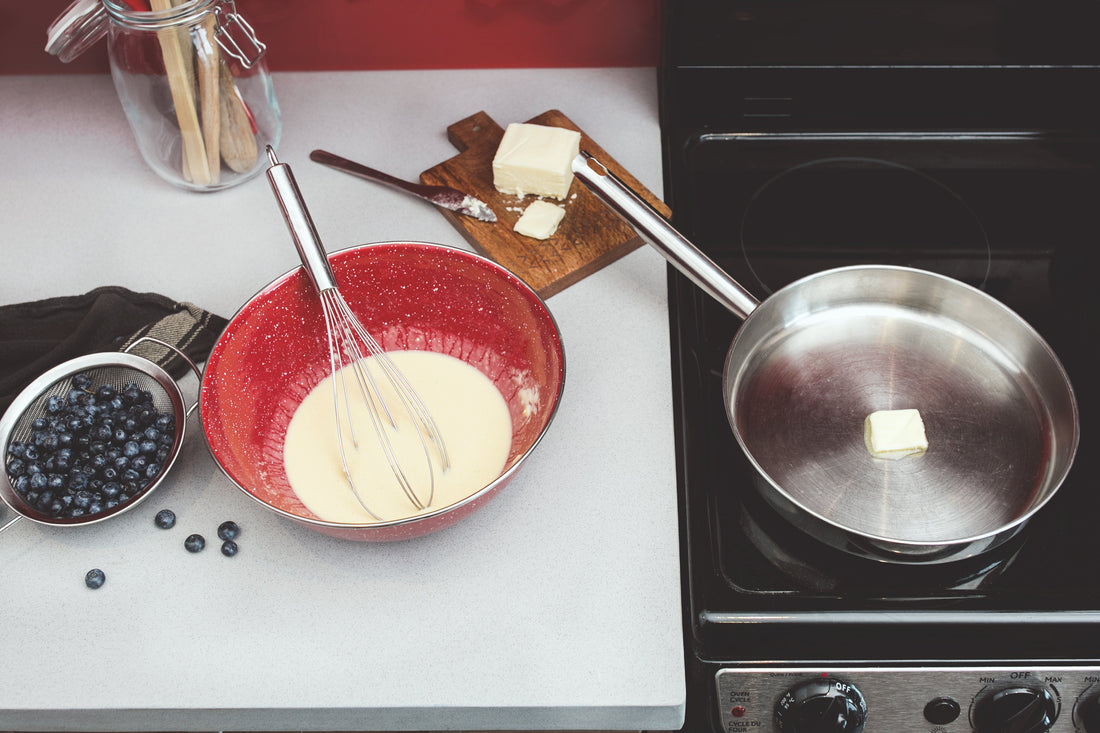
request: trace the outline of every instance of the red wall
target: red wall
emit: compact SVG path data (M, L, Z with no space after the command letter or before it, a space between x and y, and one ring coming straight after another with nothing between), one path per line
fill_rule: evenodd
M237 8L269 46L268 65L273 70L584 67L656 66L658 57L660 0L237 0ZM43 52L47 26L67 7L69 0L0 0L0 73L14 74L106 72L106 44L101 42L68 65Z

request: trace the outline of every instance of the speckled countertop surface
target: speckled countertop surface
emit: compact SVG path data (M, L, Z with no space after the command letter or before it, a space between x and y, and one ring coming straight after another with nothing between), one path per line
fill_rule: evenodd
M566 342L567 378L564 400L548 435L519 477L481 512L437 534L399 544L361 544L325 537L265 512L229 483L208 454L195 416L173 473L147 502L109 522L68 531L19 522L0 536L0 730L251 730L679 728L684 702L673 433L664 260L644 247L548 300ZM0 306L116 284L190 301L227 317L269 281L299 263L264 177L216 194L191 194L163 183L142 162L108 76L0 77L0 222ZM402 238L470 247L431 205L309 162L308 151L321 146L409 180L456 152L446 139L445 126L483 109L502 124L560 108L654 193L662 189L655 71L651 69L289 73L274 77L284 121L280 158L292 166L328 249ZM211 537L226 518L241 524L240 554L227 559L213 547L196 556L183 551L183 537L194 531ZM82 576L92 566L105 569L109 582L98 591L85 588ZM168 506L180 519L170 532L154 528L152 515ZM182 381L186 398L194 399L197 379Z

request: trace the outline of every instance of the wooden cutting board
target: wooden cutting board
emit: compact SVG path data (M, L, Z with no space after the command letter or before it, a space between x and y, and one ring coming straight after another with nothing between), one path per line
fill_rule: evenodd
M574 180L569 196L563 202L566 214L554 235L543 241L515 233L513 227L526 206L538 197L531 195L522 198L498 192L493 185L492 161L503 135L503 128L482 111L447 127L448 138L461 153L419 175L423 183L450 186L480 199L489 205L499 219L494 223L484 222L443 209L438 209L479 252L512 271L544 298L554 294L614 261L643 244L636 232L579 181ZM526 121L532 123L565 128L581 132L581 150L588 151L666 218L670 216L670 209L636 180L560 111L551 110Z

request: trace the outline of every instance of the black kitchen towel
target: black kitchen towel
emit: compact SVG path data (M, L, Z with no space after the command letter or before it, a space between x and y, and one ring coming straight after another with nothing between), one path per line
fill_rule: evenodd
M38 301L0 306L0 414L25 386L53 366L78 356L97 352L122 350L139 338L149 336L177 347L197 363L205 361L227 321L190 303L182 303L154 293L137 293L121 287L101 287L82 295L57 297ZM156 362L177 379L190 369L187 364L175 354L155 344L142 343L131 352Z

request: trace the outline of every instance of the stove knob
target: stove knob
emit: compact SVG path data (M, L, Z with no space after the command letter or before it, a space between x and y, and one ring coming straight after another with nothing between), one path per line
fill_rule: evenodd
M855 686L833 678L824 677L803 683L788 690L777 703L775 717L778 729L786 733L862 733L867 714L867 707L863 696Z
M974 724L977 733L1045 733L1051 729L1058 715L1058 702L1049 690L1042 688L1014 687L999 691L979 701L974 709Z
M1096 696L1084 703L1081 713L1081 720L1085 733L1100 733L1100 696Z

